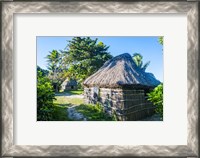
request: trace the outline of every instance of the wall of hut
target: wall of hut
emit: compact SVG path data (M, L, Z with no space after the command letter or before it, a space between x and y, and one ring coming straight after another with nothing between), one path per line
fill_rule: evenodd
M66 79L61 85L61 91L73 90L77 90L78 89L77 82L74 80L70 80Z
M155 106L153 106L148 100L147 102L146 94L146 90L140 89L134 90L136 89L108 88L89 87L91 88L84 87L84 93L85 103L90 103L95 104L99 102L105 107L112 110L117 116L118 120L126 120L130 121L135 120L140 120L147 117L152 115L154 112Z
M77 90L78 89L77 85L66 85L64 90L66 91L67 90Z

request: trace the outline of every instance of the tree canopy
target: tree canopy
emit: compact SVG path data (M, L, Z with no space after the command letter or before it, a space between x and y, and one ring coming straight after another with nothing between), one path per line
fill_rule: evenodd
M68 78L77 80L80 83L88 77L94 73L108 60L112 58L112 55L108 52L109 46L107 46L102 42L98 42L97 38L93 40L89 37L75 37L71 39L73 40L68 41L68 43L65 50L59 50L61 51L54 50L50 51L46 58L48 63L48 76L51 81L55 91L59 91L60 86L63 81L68 77Z
M59 91L60 86L64 79L64 73L66 69L63 66L62 56L62 52L60 52L56 50L51 50L53 51L50 51L46 58L47 58L48 66L49 73L48 76L51 81L55 91Z
M134 53L133 56L133 60L134 62L137 66L138 67L144 71L145 71L148 66L149 66L150 62L151 61L149 61L144 64L143 61L143 56L139 53Z
M112 58L112 56L108 51L109 46L107 46L102 42L98 42L98 39L94 39L94 40L89 37L75 37L68 43L67 47L67 51L66 51L63 59L68 66L68 73L69 71L71 77L76 79L82 82L84 80L95 72L108 60Z
M162 36L158 38L158 42L162 45L163 45L163 36Z
M49 71L41 68L42 67L37 66L37 73L39 70L42 74L42 76L48 76Z

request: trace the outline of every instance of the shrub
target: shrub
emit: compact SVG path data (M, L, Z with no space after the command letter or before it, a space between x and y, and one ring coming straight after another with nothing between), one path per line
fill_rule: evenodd
M43 74L39 69L37 72L37 120L40 121L47 121L52 119L53 113L53 99L55 99L55 95L53 90L53 86L51 84L50 80L44 75Z
M153 91L147 94L148 96L148 100L152 102L156 107L156 113L161 114L159 115L163 116L163 84L158 85L156 88L155 87Z

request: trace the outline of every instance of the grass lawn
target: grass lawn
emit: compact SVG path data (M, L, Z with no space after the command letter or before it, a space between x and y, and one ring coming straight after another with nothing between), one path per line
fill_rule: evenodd
M81 113L85 116L86 116L88 121L113 121L116 119L113 117L111 117L105 114L101 106L99 105L85 104L81 104L81 105L76 107L76 110L80 113Z
M67 108L73 105L78 105L74 108L76 108L77 112L81 113L86 117L88 121L112 121L116 119L113 117L111 117L104 113L104 112L101 106L100 105L84 104L84 99L82 98L77 97L73 97L73 94L71 96L67 96L66 93L70 94L69 93L69 91L67 92L57 93L55 98L57 99L55 100L54 101L54 120L61 121L66 121L71 120L68 118L67 109ZM75 94L77 95L83 92L83 91L78 90L80 91L70 91L70 93L74 93Z
M84 91L80 89L76 90L68 90L63 92L59 92L64 94L67 93L73 95L78 95L83 94Z
M83 98L72 98L64 96L64 93L58 93L56 97L55 96L56 100L54 100L54 107L53 120L58 121L70 121L69 117L68 119L67 108L70 106L74 105L78 105L83 104L84 101Z
M67 106L72 105L79 105L84 103L84 102L83 98L71 98L64 96L56 96L55 98L58 100L54 100L54 104L59 105L63 105L61 106L69 105Z
M67 109L68 106L67 105L63 106L58 105L54 104L53 120L54 121L67 121L71 120L68 118Z

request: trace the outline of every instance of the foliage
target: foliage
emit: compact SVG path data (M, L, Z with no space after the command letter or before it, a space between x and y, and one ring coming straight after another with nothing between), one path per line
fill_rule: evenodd
M78 83L77 81L77 88L80 89L84 89L84 87L82 83L83 79L80 79Z
M98 39L93 40L89 37L75 37L67 43L66 50L62 50L58 51L57 50L53 50L47 55L48 69L49 70L48 77L49 77L56 92L59 92L59 90L63 81L67 78L71 79L75 79L78 83L78 87L82 89L82 81L95 72L109 59L112 58L111 54L107 51L109 47L105 45L101 42L97 42Z
M75 37L68 43L67 47L67 51L63 52L64 53L63 57L63 61L67 64L68 72L70 76L70 78L73 78L81 82L89 76L93 74L95 72L108 60L112 58L112 56L108 51L109 46L107 46L102 42L97 42L98 38L94 40L89 37Z
M38 72L37 70L37 120L40 121L47 121L52 119L53 113L53 105L54 93L53 88L49 79L39 70Z
M103 107L99 104L94 105L92 104L81 104L81 105L76 107L76 110L80 113L82 113L86 118L87 116L87 120L90 121L111 121L115 120L115 118L108 115L104 112Z
M66 69L63 65L62 57L62 53L57 51L58 50L53 50L50 52L49 53L46 58L47 58L49 74L48 76L51 81L55 91L58 92L62 83L65 79L64 73L66 70Z
M138 53L134 53L133 56L133 60L134 62L137 66L138 67L144 71L145 71L148 66L149 66L150 62L149 60L147 63L143 64L143 60L142 62L143 56L142 55Z
M68 105L67 104L63 106L64 105L55 105L54 103L53 110L54 108L53 114L52 121L70 121L69 117L68 119L68 115L67 111Z
M147 94L148 96L148 100L152 102L156 107L156 113L161 114L159 115L163 116L163 84L158 85L156 88L155 87L153 91Z
M163 36L162 36L158 38L158 42L162 45L163 45Z
M37 73L39 70L42 74L42 76L48 76L49 71L41 68L42 67L37 66Z
M57 50L53 50L50 52L49 53L46 58L47 58L48 65L48 69L52 72L51 73L58 71L58 70L60 63L61 56L59 52Z

